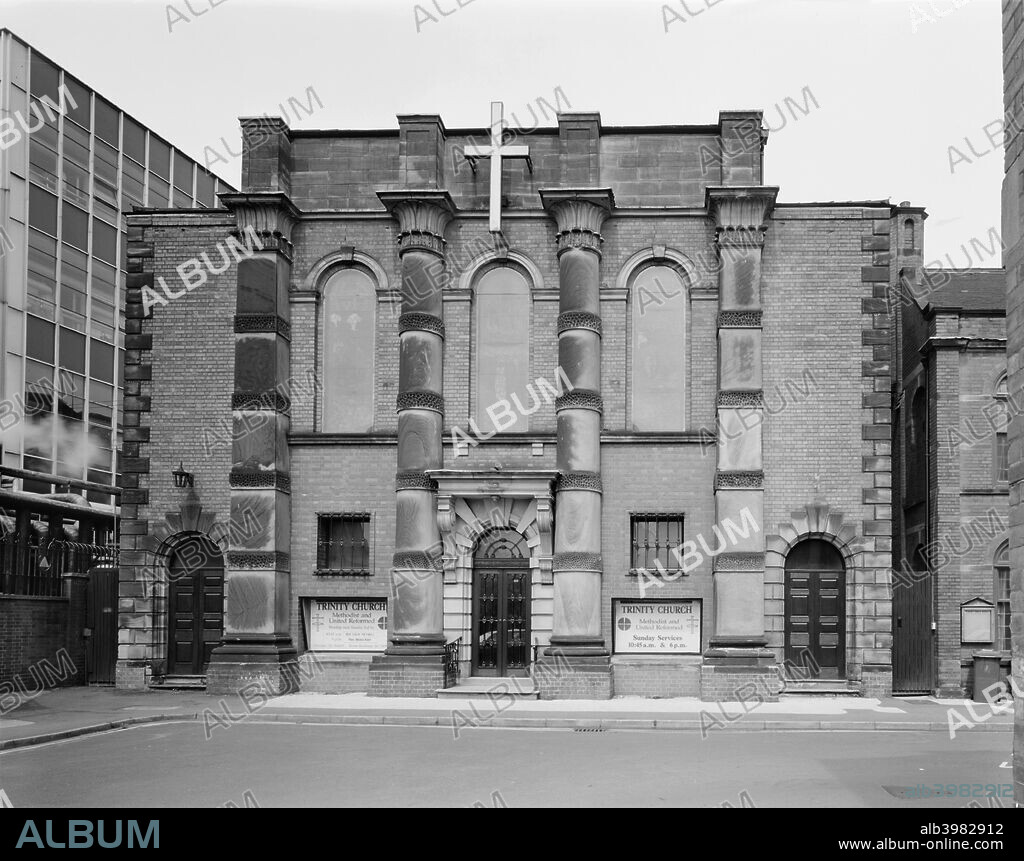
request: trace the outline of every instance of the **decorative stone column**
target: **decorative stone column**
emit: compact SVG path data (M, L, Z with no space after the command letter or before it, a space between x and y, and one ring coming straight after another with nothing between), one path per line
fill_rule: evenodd
M764 597L764 528L762 426L764 419L762 353L761 257L768 217L779 190L772 186L708 187L707 208L716 225L716 241L720 257L718 330L717 467L715 484L716 524L729 520L738 526L736 541L714 559L714 631L704 656L701 678L701 697L707 700L736 700L736 689L755 681L755 676L773 674L774 653L766 647Z
M375 657L370 668L370 696L432 696L444 686L443 551L437 521L436 484L426 471L443 468L444 401L443 396L443 278L437 277L439 259L444 262L444 231L456 210L448 193L442 190L383 191L377 196L399 223L402 312L399 325L400 343L398 394L398 459L396 481L396 538L392 572L393 620L387 653Z
M554 609L551 643L537 669L536 680L541 698L610 698L612 694L611 664L602 633L602 578L600 437L602 426L602 402L600 390L601 346L600 287L601 227L614 206L612 191L606 188L541 190L542 205L556 219L560 301L558 323L560 378L569 380L565 390L556 400L557 428L557 467L560 473L556 488L556 508L553 563Z
M294 691L297 683L296 652L289 633L290 558L290 472L287 439L289 421L290 339L288 292L292 262L291 230L300 213L283 192L221 194L221 200L236 216L238 240L249 249L238 256L235 338L231 488L231 517L225 573L225 610L223 643L213 651L207 673L209 694L229 694L256 682L266 693Z

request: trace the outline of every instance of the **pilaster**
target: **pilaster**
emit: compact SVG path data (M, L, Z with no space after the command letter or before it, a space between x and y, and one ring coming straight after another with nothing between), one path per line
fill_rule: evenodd
M427 471L443 468L442 442L444 422L443 369L444 322L443 317L443 266L446 243L443 234L456 209L444 190L380 191L379 199L398 222L401 271L400 361L396 408L398 415L398 463L396 479L396 539L392 570L393 622L386 655L376 657L370 667L371 696L428 696L444 685L443 550L437 520L437 486Z
M767 222L779 189L770 186L708 187L707 208L715 222L718 252L720 256L718 332L717 469L715 485L716 523L739 523L751 517L761 528L739 539L726 553L715 557L714 572L715 624L702 669L702 697L721 699L724 686L770 670L772 654L766 647L764 612L764 508L762 426L765 417L762 374L761 260Z
M224 635L220 646L213 650L208 671L208 692L215 694L233 693L243 684L258 682L266 691L285 692L295 688L296 652L289 633L290 549L290 464L286 440L289 427L290 335L288 288L291 277L291 231L300 214L283 192L254 192L222 195L221 200L235 214L238 236L258 236L253 253L238 262L235 333L231 490L231 517L226 558Z
M581 663L572 679L539 671L538 684L543 698L560 698L586 690L591 697L611 696L611 672L601 624L602 555L601 528L602 497L600 447L603 405L601 395L601 306L600 291L601 227L615 205L610 189L548 189L540 192L542 203L555 220L560 298L558 325L559 365L570 386L556 401L557 429L557 466L560 476L556 489L556 509L553 564L554 602L553 633L545 657Z

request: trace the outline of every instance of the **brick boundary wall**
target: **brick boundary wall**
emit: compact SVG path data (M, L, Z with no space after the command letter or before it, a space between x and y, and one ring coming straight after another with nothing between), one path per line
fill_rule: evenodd
M42 597L0 594L0 643L5 644L0 651L0 685L11 688L7 693L36 694L47 688L87 684L86 643L83 633L86 623L86 575L75 575L65 578L63 597ZM65 678L66 660L70 660L74 668ZM66 653L67 659L59 655L62 651Z

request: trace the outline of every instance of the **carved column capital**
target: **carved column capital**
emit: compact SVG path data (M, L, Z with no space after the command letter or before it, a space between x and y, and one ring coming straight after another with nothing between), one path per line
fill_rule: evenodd
M718 186L706 188L706 208L716 224L716 239L720 247L730 246L757 247L763 245L768 217L775 204L779 188L766 186L747 186L725 187Z
M237 225L235 233L244 243L254 233L264 250L279 250L291 259L292 252L291 233L301 213L287 195L281 192L248 193L224 193L219 195L220 200L235 216Z
M614 197L610 188L588 188L570 189L544 189L539 192L543 206L556 221L558 254L570 248L588 248L600 255L603 239L600 232L605 220L614 208Z
M378 197L387 210L399 222L399 254L415 249L428 251L443 257L445 245L444 232L455 213L455 206L448 192L444 190L396 190L378 192Z

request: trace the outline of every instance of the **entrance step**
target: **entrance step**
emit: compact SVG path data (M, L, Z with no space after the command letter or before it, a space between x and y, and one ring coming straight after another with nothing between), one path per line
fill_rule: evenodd
M149 686L151 690L204 690L207 685L207 680L205 675L166 675L152 681Z
M784 688L780 694L780 699L792 696L860 696L859 688L846 680L826 680L819 679L815 680L787 681Z
M511 697L515 699L539 699L539 694L532 679L527 677L471 677L460 680L455 686L436 690L438 698L449 697L492 699Z

